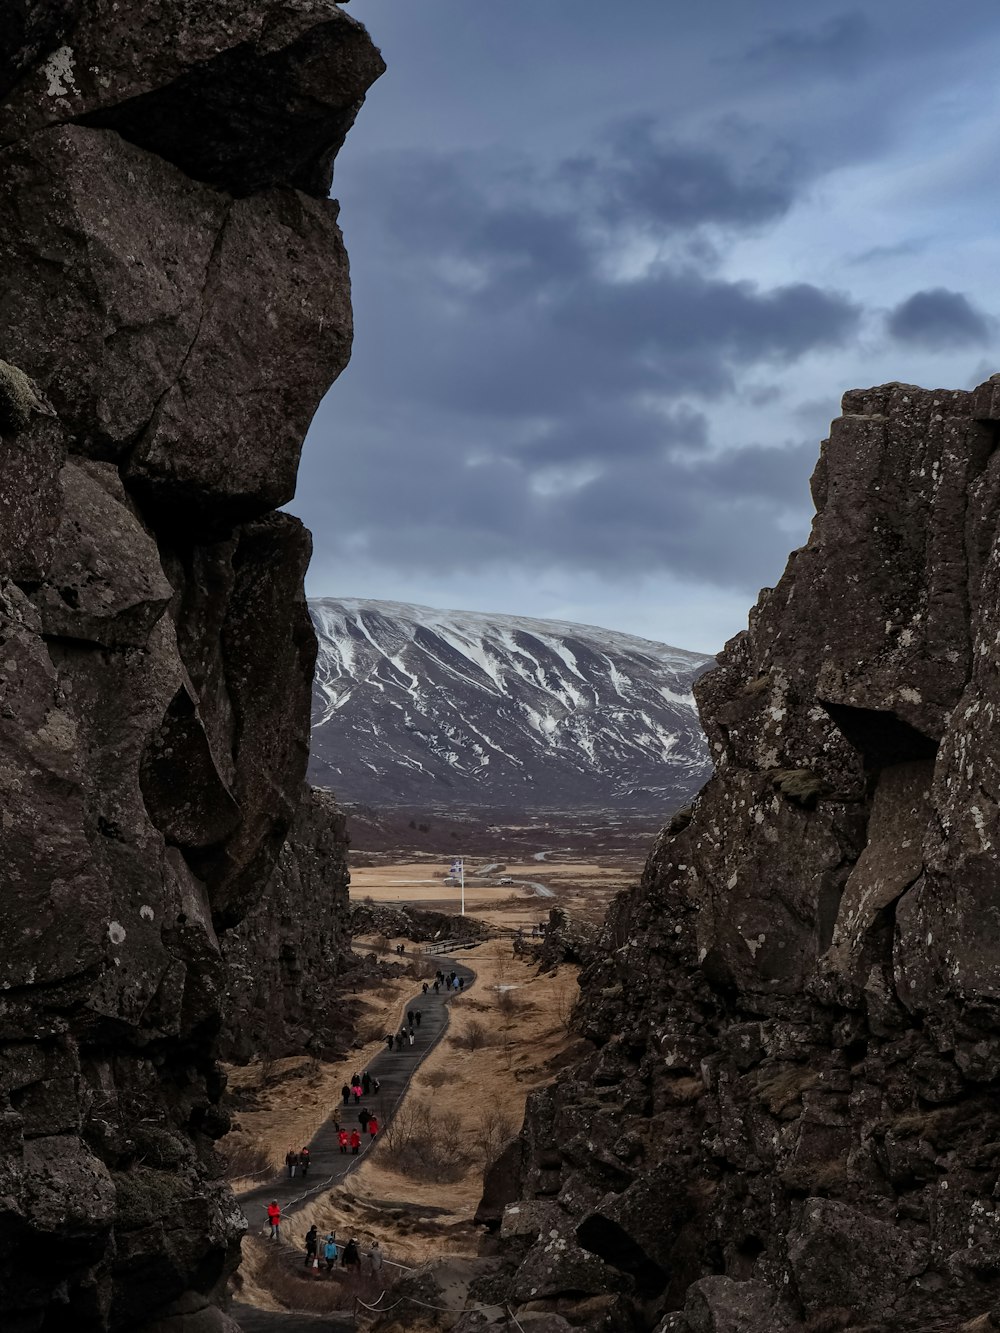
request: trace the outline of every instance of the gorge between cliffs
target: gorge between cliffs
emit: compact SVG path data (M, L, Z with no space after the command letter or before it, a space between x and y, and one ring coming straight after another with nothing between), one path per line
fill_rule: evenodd
M310 988L342 984L351 967L344 818L328 796L304 788L316 643L302 591L311 538L288 513L303 436L318 402L349 360L352 331L348 265L330 189L334 159L384 63L364 28L330 0L115 5L100 0L0 3L0 455L0 902L0 1327L7 1333L218 1333L238 1327L224 1310L246 1223L215 1146L229 1128L219 1056L244 1058L268 1035L305 1046L320 1026ZM433 1263L398 1281L395 1295L414 1312L372 1317L383 1333L427 1322L463 1333L518 1327L525 1333L939 1333L1000 1328L1000 884L996 845L1000 796L1000 379L966 392L896 384L848 392L815 469L813 533L695 689L715 773L654 841L640 884L617 897L599 934L585 943L571 1062L529 1099L524 1125L485 1175L480 1255L465 1262L460 1306Z

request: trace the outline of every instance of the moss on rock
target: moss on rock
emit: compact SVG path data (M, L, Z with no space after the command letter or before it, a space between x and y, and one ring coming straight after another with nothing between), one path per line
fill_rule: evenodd
M39 396L31 379L22 370L0 359L0 433L18 433L26 429L30 422L31 414L39 405Z
M814 809L820 797L828 794L830 789L825 780L809 769L798 769L794 770L774 770L767 775L774 788L791 801L807 809Z

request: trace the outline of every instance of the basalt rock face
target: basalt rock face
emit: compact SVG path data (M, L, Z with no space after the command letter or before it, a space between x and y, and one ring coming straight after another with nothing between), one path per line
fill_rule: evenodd
M307 788L264 897L239 925L222 938L222 951L227 965L226 994L220 1055L240 1063L259 1056L281 1056L306 1050L323 1059L343 1054L354 1031L349 1019L352 1005L342 991L368 973L361 959L351 952L348 853L349 840L345 818L330 792Z
M812 481L818 511L810 539L696 689L717 770L695 803L657 839L639 887L616 900L596 958L584 969L578 1023L594 1049L573 1072L530 1101L521 1143L521 1201L500 1230L512 1295L523 1307L566 1315L587 1329L631 1328L692 1333L768 1333L775 1329L954 1330L1000 1304L1000 1102L1000 875L996 845L1000 796L1000 449L1000 382L964 394L892 385L847 395ZM601 1271L601 1311L593 1309L595 1262Z
M296 519L272 511L291 495L301 438L315 404L346 362L351 336L349 293L336 205L322 197L331 159L381 61L362 29L330 2L125 5L14 0L0 8L0 463L0 1137L0 1307L5 1331L138 1329L172 1315L221 1329L223 1316L205 1312L236 1260L243 1221L222 1179L212 1142L226 1129L214 1049L227 982L218 931L240 920L262 895L299 802L306 762L314 639L301 588L311 541Z

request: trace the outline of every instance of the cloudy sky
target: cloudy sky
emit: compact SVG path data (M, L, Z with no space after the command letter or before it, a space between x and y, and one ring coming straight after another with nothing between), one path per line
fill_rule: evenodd
M354 358L321 407L307 442L294 509L315 532L310 595L370 597L583 621L712 652L741 627L760 587L774 583L812 519L807 479L844 389L892 380L966 388L1000 368L1000 106L1000 10L986 0L884 0L863 10L821 0L702 0L698 6L658 0L354 0L349 12L367 24L390 69L374 87L338 161L335 188L352 263L356 327Z

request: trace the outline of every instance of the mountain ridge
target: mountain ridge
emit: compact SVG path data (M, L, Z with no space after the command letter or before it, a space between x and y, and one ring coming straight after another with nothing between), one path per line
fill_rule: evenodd
M505 810L615 805L657 811L686 801L709 775L709 761L690 689L712 659L708 656L600 627L482 612L455 611L357 598L311 598L310 609L320 646L313 700L312 782L344 790L351 800L376 805L465 804L485 809Z

